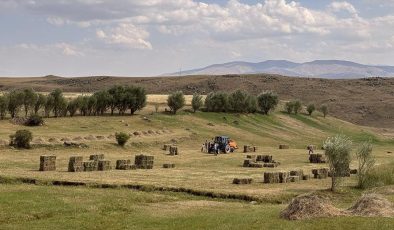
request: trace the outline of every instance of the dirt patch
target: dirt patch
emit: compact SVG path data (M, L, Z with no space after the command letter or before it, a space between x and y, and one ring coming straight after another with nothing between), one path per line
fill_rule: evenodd
M312 194L302 195L297 197L293 199L287 208L280 213L280 217L286 219L291 220L295 220L308 219L322 217L330 217L339 216L343 214L343 212L332 205L328 199L321 196Z
M362 197L349 209L348 210L351 214L359 216L376 217L394 217L394 207L392 203L388 200L382 196L377 194L367 194Z

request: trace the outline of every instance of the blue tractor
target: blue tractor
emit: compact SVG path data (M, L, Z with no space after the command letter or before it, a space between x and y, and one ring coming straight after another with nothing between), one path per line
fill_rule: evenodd
M216 153L215 148L215 144L217 144L218 152L227 153L234 152L235 149L237 149L237 144L227 136L216 136L214 139L213 143L211 142L209 147L208 149L208 153Z

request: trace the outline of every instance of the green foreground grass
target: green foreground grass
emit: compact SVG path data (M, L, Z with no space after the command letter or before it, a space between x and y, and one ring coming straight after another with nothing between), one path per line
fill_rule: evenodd
M279 218L279 213L287 205L255 204L215 199L205 199L182 194L168 193L140 192L123 189L103 189L72 187L64 187L9 184L1 184L0 189L0 229L7 229L329 229L333 228L338 229L392 229L394 222L393 218L374 218L352 217L327 218L299 221L288 221ZM342 204L349 205L349 200L343 199ZM338 199L342 199L343 194L338 195Z

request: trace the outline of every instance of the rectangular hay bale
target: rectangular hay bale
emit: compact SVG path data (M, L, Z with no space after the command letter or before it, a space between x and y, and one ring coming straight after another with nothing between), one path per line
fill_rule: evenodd
M234 178L233 180L233 184L251 184L253 180L252 178Z
M98 170L101 171L107 171L112 169L111 165L111 161L107 160L99 160L98 163Z
M279 172L264 172L264 183L280 183L280 179Z
M40 164L39 171L55 171L56 169L56 156L54 155L44 155L40 156Z
M69 158L68 171L69 172L80 172L84 171L83 161L83 157L81 156L73 156Z

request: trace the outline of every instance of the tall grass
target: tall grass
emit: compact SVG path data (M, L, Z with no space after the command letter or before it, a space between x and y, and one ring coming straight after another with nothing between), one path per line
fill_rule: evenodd
M377 166L372 169L369 173L365 175L365 186L368 187L378 187L388 185L393 185L394 183L394 162L390 162L392 163Z

